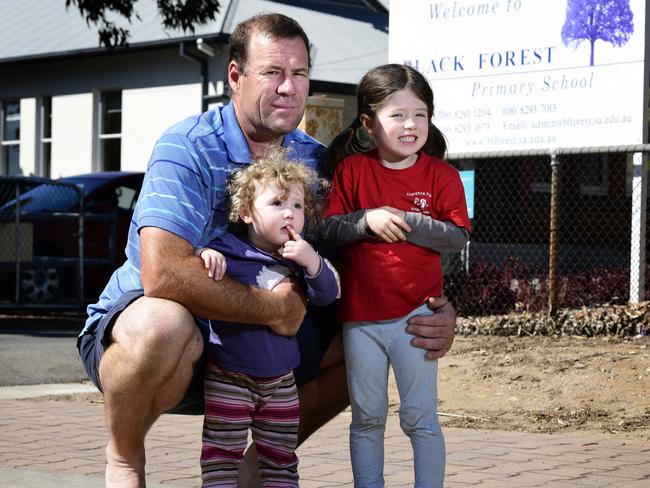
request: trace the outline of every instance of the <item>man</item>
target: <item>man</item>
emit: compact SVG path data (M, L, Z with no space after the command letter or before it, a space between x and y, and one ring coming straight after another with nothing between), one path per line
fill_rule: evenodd
M332 318L309 313L304 323L305 305L301 294L292 283L282 283L271 291L247 287L226 278L216 282L210 278L193 251L224 231L226 220L225 182L227 175L270 146L282 144L293 158L318 168L323 162L323 146L296 128L304 112L309 86L309 42L302 28L290 18L274 13L255 17L240 24L232 34L228 75L233 99L229 105L186 120L166 131L154 147L129 235L126 263L115 272L97 303L88 307L89 317L77 343L87 372L104 394L108 432L106 483L107 487L144 487L144 436L160 414L169 411L202 411L202 350L208 334L207 319L263 324L282 335L294 335L300 326L302 363L296 371L301 405L301 440L307 436L348 405L340 338ZM442 357L451 347L455 317L453 307L441 298L437 312L410 325L414 346L426 349L427 358Z

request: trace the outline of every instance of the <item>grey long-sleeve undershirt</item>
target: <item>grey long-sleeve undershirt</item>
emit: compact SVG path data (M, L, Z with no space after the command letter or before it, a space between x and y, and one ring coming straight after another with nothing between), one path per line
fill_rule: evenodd
M458 252L462 250L469 240L469 233L467 229L457 226L450 222L435 220L428 216L415 212L406 212L405 220L412 230L406 234L406 241L439 252ZM345 215L336 215L324 220L319 229L319 240L323 243L329 245L341 245L372 237L372 233L367 227L365 216L365 208Z

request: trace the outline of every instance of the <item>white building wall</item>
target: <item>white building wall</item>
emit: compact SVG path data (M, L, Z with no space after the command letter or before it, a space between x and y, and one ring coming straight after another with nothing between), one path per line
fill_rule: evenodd
M51 177L55 178L82 173L92 172L93 166L93 93L83 93L71 95L57 96L52 97L52 136L51 159Z
M20 145L19 160L21 175L27 176L36 174L36 98L24 98L20 100Z
M201 112L201 83L190 84L123 90L122 95L122 129L121 170L126 171L145 171L151 152L156 141L165 130L187 117Z

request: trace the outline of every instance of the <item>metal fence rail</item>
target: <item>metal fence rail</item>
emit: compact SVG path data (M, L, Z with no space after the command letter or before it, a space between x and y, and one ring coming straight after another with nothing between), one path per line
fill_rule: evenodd
M471 241L461 260L454 256L445 256L447 293L462 315L481 315L546 310L552 313L558 308L572 308L614 302L640 301L645 299L645 218L647 202L645 161L650 145L631 146L457 154L447 159L459 170L474 170L475 190L473 229Z

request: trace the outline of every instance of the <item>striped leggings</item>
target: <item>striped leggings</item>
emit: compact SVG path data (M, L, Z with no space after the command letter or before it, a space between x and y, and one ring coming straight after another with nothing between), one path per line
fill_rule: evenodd
M238 469L246 447L249 427L258 453L258 463L263 486L267 488L298 487L297 458L295 452L299 420L299 407L297 389L292 371L280 377L260 378L221 370L213 360L209 358L205 373L205 413L201 459L203 487L237 487Z

